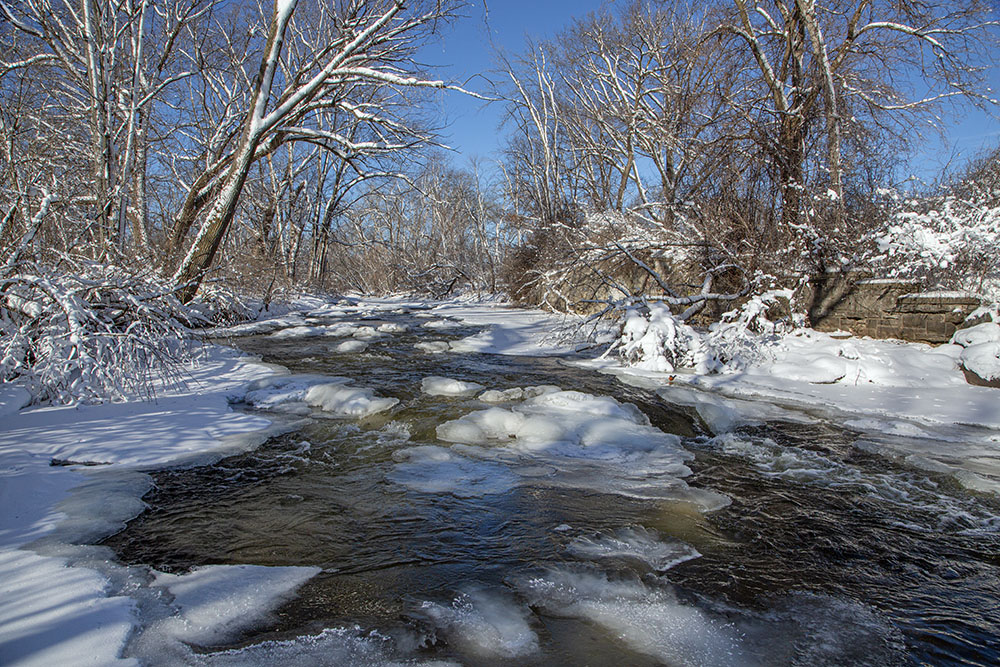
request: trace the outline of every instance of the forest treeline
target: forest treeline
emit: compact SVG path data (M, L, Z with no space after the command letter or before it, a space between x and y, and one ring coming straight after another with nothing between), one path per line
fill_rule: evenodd
M4 380L46 363L57 384L88 373L123 391L135 376L106 370L119 354L163 355L145 342L210 319L243 294L265 299L282 289L447 294L464 288L564 310L614 309L624 300L653 299L665 302L684 320L810 273L861 269L925 277L944 285L984 292L996 291L999 188L998 152L972 163L938 190L900 195L895 186L905 153L956 109L996 107L985 82L998 45L997 11L988 0L734 0L615 3L569 24L551 40L528 43L521 54L498 54L490 86L466 91L420 66L420 49L447 36L470 6L458 0L354 0L241 3L218 0L6 0L0 2L0 246ZM495 161L456 166L442 149L435 104L468 93L505 108L502 151ZM85 343L102 331L104 350Z

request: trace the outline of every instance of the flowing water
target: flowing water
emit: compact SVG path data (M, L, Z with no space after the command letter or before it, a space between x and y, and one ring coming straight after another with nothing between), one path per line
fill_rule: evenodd
M694 412L612 378L553 359L422 352L412 346L429 336L414 313L379 315L370 325L393 321L410 329L372 339L364 352L333 353L339 338L250 336L234 343L296 373L342 376L400 404L364 419L331 419L314 410L294 429L254 450L202 467L156 472L147 511L106 542L122 561L176 574L207 565L315 566L320 569L261 626L218 642L192 642L198 658L223 664L389 664L436 661L469 665L997 664L1000 660L1000 506L994 497L976 496L944 477L909 469L859 448L850 432L827 423L771 423L713 437ZM490 407L475 398L432 396L420 392L428 375L473 381L493 390L546 384L636 405L669 439L640 424L635 432L656 446L603 450L593 459L579 459L562 441L547 447L442 443L437 426ZM474 326L436 331L432 338L451 341L477 332ZM517 410L517 400L501 404L501 409Z

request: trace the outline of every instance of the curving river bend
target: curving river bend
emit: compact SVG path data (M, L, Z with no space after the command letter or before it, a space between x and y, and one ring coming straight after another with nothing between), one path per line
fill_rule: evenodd
M197 658L211 664L463 664L467 665L998 664L1000 658L1000 505L995 498L973 494L943 476L899 466L856 445L857 436L830 423L768 423L714 436L695 412L607 376L553 359L418 351L413 344L429 339L422 312L376 313L366 324L400 323L408 330L373 338L364 352L334 353L338 338L251 336L234 340L237 347L298 373L344 376L400 404L365 419L329 419L313 410L296 428L254 450L207 466L156 472L145 512L106 542L122 561L176 574L209 564L320 567L263 626L221 642L193 643ZM431 376L454 378L496 389L550 385L639 407L653 428L679 437L634 453L609 450L583 463L549 451L442 443L436 427L491 407L474 397L436 397L421 392L422 379ZM478 332L476 327L456 326L434 332L434 340L454 340ZM689 475L678 471L671 443L679 443ZM498 405L499 410L517 410L517 400Z

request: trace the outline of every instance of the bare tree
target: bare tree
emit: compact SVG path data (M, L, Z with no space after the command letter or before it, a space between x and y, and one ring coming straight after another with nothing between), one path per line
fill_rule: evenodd
M962 3L862 0L733 0L732 11L708 37L728 36L755 67L747 94L733 101L774 165L781 194L782 225L791 233L807 223L813 200L807 195L811 184L828 192L835 226L842 223L845 193L844 178L853 166L845 161L841 149L844 134L866 135L876 142L888 133L910 135L921 120L933 121L943 103L960 99L978 104L990 104L981 78L997 42L997 20L991 20L991 6L977 0ZM825 146L825 157L810 155L814 148ZM815 133L823 137L821 142L809 140Z
M192 299L232 220L250 167L256 160L288 141L306 141L349 154L391 152L426 143L431 137L414 127L401 124L378 108L356 103L343 94L353 88L369 86L390 88L401 97L408 88L447 87L443 82L423 79L401 69L421 36L448 15L449 7L438 2L421 11L405 12L402 0L347 3L338 14L322 3L317 16L309 15L300 26L293 24L296 0L276 0L249 107L243 111L238 142L220 164L211 164L207 170L215 175L205 188L215 193L195 239L173 275L176 282L183 285L182 299ZM378 127L378 140L357 142L311 122L316 111L338 108ZM282 58L286 37L297 46ZM309 29L318 25L329 31Z

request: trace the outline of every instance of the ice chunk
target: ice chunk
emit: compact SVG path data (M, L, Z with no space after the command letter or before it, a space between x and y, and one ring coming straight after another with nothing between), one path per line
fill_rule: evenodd
M553 385L537 385L524 388L524 398L532 398L543 395L563 391L560 387Z
M447 329L462 327L462 324L453 320L445 319L437 319L426 322L422 325L424 328L440 330Z
M590 559L621 558L633 559L643 562L655 571L664 571L686 561L700 557L700 553L690 545L676 540L664 540L656 532L640 527L627 527L610 534L602 534L595 536L582 536L569 543L568 550L574 555Z
M305 326L303 325L282 329L270 334L271 337L276 338L292 338L303 337L322 334L323 328L321 327Z
M403 333L408 331L408 327L404 324L392 322L386 322L377 327L377 331L383 333Z
M521 400L524 396L524 390L520 388L517 387L504 390L488 390L481 393L477 398L481 401L491 403L498 403L516 401Z
M310 387L305 396L306 403L338 416L349 417L366 417L390 409L400 401L395 398L387 398L375 397L374 392L369 389L345 386L341 384L321 384Z
M432 602L423 602L419 612L431 620L459 650L480 658L497 659L523 658L537 652L539 647L538 637L529 624L529 611L503 595L481 591L472 591L461 595L447 606Z
M176 615L159 622L161 626L153 634L164 633L189 643L208 645L224 642L239 632L260 623L306 581L321 571L319 567L270 567L246 565L203 566L181 575L159 573L151 585L165 588L173 597L173 604L178 610Z
M271 410L283 410L304 404L308 390L315 385L324 384L346 384L350 382L350 378L316 375L276 375L251 382L248 386L245 393L242 397L234 397L258 409Z
M421 385L422 392L429 395L440 396L469 396L483 389L483 386L474 382L467 382L449 378L437 376L430 376L423 379Z
M649 420L635 405L628 403L621 403L610 397L596 396L576 391L545 391L525 401L526 407L548 410L558 410L566 412L585 414L591 417L599 417L623 420L642 425L649 425Z
M359 328L349 323L337 323L332 325L314 326L301 325L282 329L269 335L274 338L296 338L312 336L317 336L340 337L353 335Z
M516 436L518 431L525 420L525 416L519 413L498 408L490 408L483 411L474 412L459 419L446 422L437 426L436 431L438 439L448 442L485 445L491 440L509 439Z
M360 326L351 334L354 338L365 339L371 339L380 337L382 334L377 331L373 326Z
M450 344L445 341L430 341L428 342L419 342L414 345L415 348L423 352L431 354L437 354L447 352L450 348Z
M357 353L365 350L369 346L366 342L359 340L348 340L340 343L333 347L334 352L343 354L348 353Z
M528 579L518 586L533 606L539 606L553 615L584 619L603 627L634 650L652 656L666 664L728 667L734 665L755 664L756 660L741 646L741 634L736 626L694 606L681 603L670 588L653 588L634 580L613 581L603 574L555 569L543 576Z

